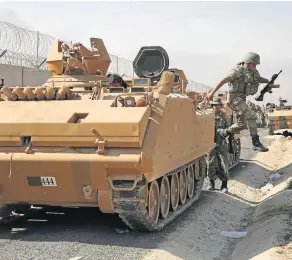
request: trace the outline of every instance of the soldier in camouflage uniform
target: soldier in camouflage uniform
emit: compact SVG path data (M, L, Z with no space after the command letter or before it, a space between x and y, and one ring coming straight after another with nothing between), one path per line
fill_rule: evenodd
M250 102L250 107L255 113L256 111L256 105L254 103Z
M257 117L258 127L263 127L263 112L260 106L258 105L256 105L256 110L255 110Z
M267 127L267 112L264 105L263 105L261 109L262 111L262 121L263 127Z
M126 82L122 79L122 77L117 74L108 74L107 76L109 79L110 86L117 87L124 87L125 89L129 87L128 86Z
M224 193L228 191L227 182L228 178L228 170L229 166L228 155L228 146L226 138L229 135L233 135L233 133L236 128L231 128L229 121L226 116L221 110L223 106L222 102L220 98L214 98L213 102L210 102L215 112L215 130L214 145L211 150L207 155L206 159L207 163L207 173L210 181L210 185L209 190L215 190L215 181L218 177L222 182L220 190Z
M256 65L260 65L260 57L257 53L249 52L245 56L241 62L234 68L229 75L219 82L215 89L212 90L208 95L208 99L212 100L214 95L224 84L229 83L228 99L227 100L230 107L234 112L236 117L239 130L247 129L246 128L247 125L252 139L253 149L258 151L265 152L269 150L260 142L257 129L257 117L254 111L247 105L246 100L246 96L256 94L260 83L267 83L270 81L268 79L261 77L259 73L256 69Z

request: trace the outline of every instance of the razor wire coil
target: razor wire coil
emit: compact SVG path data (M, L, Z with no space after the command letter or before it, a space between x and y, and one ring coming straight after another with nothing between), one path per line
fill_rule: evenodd
M50 46L55 37L19 27L8 22L0 21L0 64L3 65L23 67L36 70L49 70L45 61ZM132 61L109 54L112 61L109 68L109 72L129 76L136 76L133 69ZM200 83L193 80L189 80L188 89L198 92L207 92L212 88L204 84Z

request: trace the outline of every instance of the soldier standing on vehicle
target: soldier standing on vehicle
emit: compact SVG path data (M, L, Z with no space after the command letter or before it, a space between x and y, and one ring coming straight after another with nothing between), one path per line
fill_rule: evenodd
M116 74L108 74L107 77L109 78L109 82L111 86L118 87L122 87L127 88L128 86L126 82L122 79L122 77Z
M240 130L246 129L247 124L252 140L253 149L258 151L265 152L270 150L267 148L260 142L257 129L257 117L254 111L247 105L246 100L247 95L253 95L257 93L259 84L262 83L267 83L270 81L268 79L261 77L259 73L256 69L256 65L260 65L260 57L257 53L249 52L243 58L242 62L238 63L236 67L232 70L230 74L218 83L216 87L207 95L209 100L212 100L214 95L224 84L229 83L228 98L227 100L230 107L234 112L236 117L238 126Z
M220 98L214 98L214 100L210 103L215 113L215 130L214 145L211 150L207 155L206 159L207 163L207 173L210 181L210 185L209 190L215 190L215 181L218 177L222 182L220 190L225 193L228 191L227 182L229 177L228 172L229 165L228 154L228 146L226 138L228 135L232 135L237 128L231 128L228 120L224 112L221 111L223 104Z
M260 106L258 105L257 105L255 110L258 120L257 118L258 126L259 127L263 127L263 122L262 117L263 113Z

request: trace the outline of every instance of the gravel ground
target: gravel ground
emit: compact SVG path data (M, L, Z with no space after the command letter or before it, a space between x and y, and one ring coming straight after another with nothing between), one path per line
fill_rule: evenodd
M236 194L235 183L234 181L231 195L222 194L218 192L203 191L199 201L173 223L160 233L141 233L133 232L122 234L116 234L116 228L126 229L124 225L118 217L114 215L101 214L98 210L93 208L86 209L70 208L51 208L49 212L40 212L29 221L12 225L1 226L0 233L0 260L78 260L117 259L121 260L142 259L193 259L199 260L212 259L229 259L232 252L236 245L234 241L220 235L220 231L241 230L246 226L253 207L251 201L238 199L241 193ZM267 175L268 170L261 169L260 176L253 176L254 180L244 179L245 172L251 173L257 171L256 166L245 162L245 168L242 163L231 171L231 177L237 179L239 184L244 180L246 185L256 188L265 184L262 175ZM251 145L250 137L242 137L242 159L247 160L252 159L256 153L249 149ZM273 139L265 138L262 143L268 145ZM266 130L260 133L265 136L267 132ZM250 178L251 174L247 174L246 178Z

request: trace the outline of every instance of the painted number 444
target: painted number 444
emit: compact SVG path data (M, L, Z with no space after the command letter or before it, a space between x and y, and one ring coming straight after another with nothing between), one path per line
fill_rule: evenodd
M41 177L41 180L42 186L57 186L56 180L55 177Z

